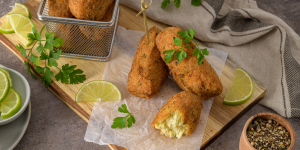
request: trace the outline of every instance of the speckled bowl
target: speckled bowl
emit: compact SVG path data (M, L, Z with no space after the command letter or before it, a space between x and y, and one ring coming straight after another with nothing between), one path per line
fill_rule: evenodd
M260 113L253 116L248 119L243 129L240 140L239 146L239 150L255 150L255 148L251 146L247 138L246 133L247 129L251 123L252 123L254 119L258 117L264 119L269 119L274 120L287 129L291 136L291 143L288 149L288 150L292 150L294 146L295 142L295 134L294 130L289 122L282 117L278 115L272 113L268 113L267 112L263 113Z
M27 107L29 103L30 99L30 95L31 93L29 84L24 76L22 75L18 72L12 69L3 67L5 69L10 73L13 83L13 89L15 89L19 94L22 100L22 105L19 111L13 116L7 119L2 119L0 116L0 125L3 125L11 122L18 118L25 110Z

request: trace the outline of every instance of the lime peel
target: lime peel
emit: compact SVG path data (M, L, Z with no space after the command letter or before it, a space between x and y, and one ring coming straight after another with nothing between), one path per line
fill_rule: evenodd
M9 80L7 76L4 72L0 70L0 104L4 101L6 97L9 92L10 86Z
M11 87L7 96L3 102L2 102L0 106L1 106L1 118L6 119L11 117L17 113L20 109L22 105L22 101L20 95L12 88Z
M108 101L112 101L121 100L122 98L120 90L113 84L110 82L102 80L95 80L97 81L92 81L85 84L80 88L76 95L75 100L76 103L81 102L91 102Z
M253 91L253 82L250 76L247 72L240 68L238 68L234 77L233 82L225 96L223 103L227 105L237 105L245 103L245 102L251 98Z

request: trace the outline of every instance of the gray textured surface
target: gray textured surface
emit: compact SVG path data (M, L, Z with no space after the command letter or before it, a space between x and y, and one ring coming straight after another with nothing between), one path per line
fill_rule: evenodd
M35 149L94 149L109 150L109 146L100 146L92 143L88 143L83 140L84 138L87 123L77 115L66 105L47 89L45 87L40 81L34 79L29 75L27 75L25 66L14 54L7 49L4 45L0 44L0 63L10 68L17 70L26 77L30 84L32 92L31 98L32 102L32 114L29 126L23 138L17 146L16 149L24 149L28 150ZM300 27L298 26L300 22L300 16L297 15L300 9L300 0L259 0L257 2L259 7L278 16L288 23L297 33L299 36L300 32ZM247 119L254 114L261 112L275 112L267 108L259 105L256 105L247 113L233 125L222 135L207 148L209 150L237 150L238 148L240 135L243 127ZM300 118L290 118L292 119L287 119L292 125L296 133L296 144L294 148L296 150L300 149ZM0 0L0 15L3 16L12 9L7 6L13 6L16 1L22 3L27 0Z

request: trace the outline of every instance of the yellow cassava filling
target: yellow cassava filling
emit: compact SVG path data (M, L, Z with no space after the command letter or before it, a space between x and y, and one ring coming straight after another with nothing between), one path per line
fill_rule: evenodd
M181 138L184 133L185 135L188 128L189 127L185 124L184 124L181 118L182 118L182 114L177 111L176 111L172 113L171 114L169 117L162 121L155 124L155 128L158 129L160 129L163 134L168 137L172 138L176 136L179 140Z

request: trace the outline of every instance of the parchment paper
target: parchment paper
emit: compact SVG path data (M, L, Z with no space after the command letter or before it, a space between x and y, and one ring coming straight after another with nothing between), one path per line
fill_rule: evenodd
M98 102L94 105L85 136L85 141L92 142L102 145L112 144L125 147L131 150L141 150L145 149L150 150L162 149L167 150L198 149L200 148L207 120L213 100L213 97L209 100L203 101L203 107L199 123L192 135L184 136L180 139L175 138L171 139L160 135L158 130L153 130L151 123L158 111L168 100L172 96L182 91L170 75L169 77L159 93L149 100L135 97L126 91L127 82L133 59L139 42L141 38L145 33L144 32L128 30L120 26L117 32L111 58L108 62L104 72L102 80L110 81L118 87L122 94L123 100L119 101ZM114 118L127 116L126 114L118 112L118 107L125 103L135 118L136 122L131 128L113 129L111 127ZM228 54L219 50L208 48L210 54L206 58L220 77Z

